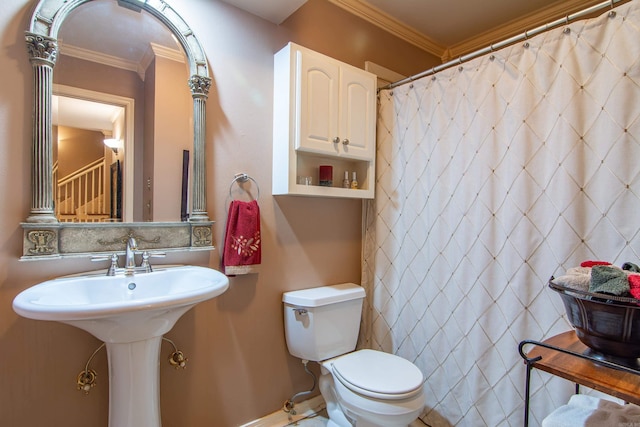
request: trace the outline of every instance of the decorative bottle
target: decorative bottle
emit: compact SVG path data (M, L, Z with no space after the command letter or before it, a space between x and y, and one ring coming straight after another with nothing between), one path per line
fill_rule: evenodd
M353 189L358 189L358 182L356 176L356 172L354 171L352 175L352 180L350 184L350 188Z
M350 184L348 174L349 174L348 171L345 171L344 175L343 184L343 188L350 188Z

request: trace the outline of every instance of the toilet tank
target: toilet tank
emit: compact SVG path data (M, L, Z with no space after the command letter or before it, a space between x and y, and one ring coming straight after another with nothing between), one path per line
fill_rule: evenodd
M286 340L290 354L304 360L320 361L353 351L356 347L359 331L363 300L366 294L362 287L352 283L346 283L337 285L325 286L283 293L284 313L284 321Z

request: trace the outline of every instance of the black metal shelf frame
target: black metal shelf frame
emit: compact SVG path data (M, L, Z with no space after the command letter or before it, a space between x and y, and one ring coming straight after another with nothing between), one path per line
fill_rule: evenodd
M601 359L585 354L576 352L534 340L524 340L519 343L518 350L526 365L525 401L524 418L524 427L528 427L529 423L530 383L531 372L536 362L542 360L542 356L530 357L524 352L524 347L528 345L532 345L541 347L567 354L576 357L593 362L606 367L623 371L637 375L640 375L640 370L632 368L613 362L607 360ZM575 393L579 393L580 384L575 383Z

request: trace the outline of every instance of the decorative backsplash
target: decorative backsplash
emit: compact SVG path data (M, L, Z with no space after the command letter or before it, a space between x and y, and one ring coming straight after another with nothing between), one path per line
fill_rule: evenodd
M124 252L127 240L131 236L136 238L139 250L169 251L188 250L214 250L212 227L215 222L207 221L205 222L144 223L113 223L95 224L91 227L87 227L83 224L67 223L23 223L23 253L22 260L31 260L48 259L73 256L90 256L99 253Z

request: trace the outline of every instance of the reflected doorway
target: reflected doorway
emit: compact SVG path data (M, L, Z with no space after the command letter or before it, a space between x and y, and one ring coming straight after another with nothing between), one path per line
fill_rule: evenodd
M134 103L133 99L61 85L54 85L53 109L54 203L56 216L60 222L92 222L133 221L133 130ZM99 144L107 139L114 139L119 142L113 147ZM75 135L71 140L68 135Z

